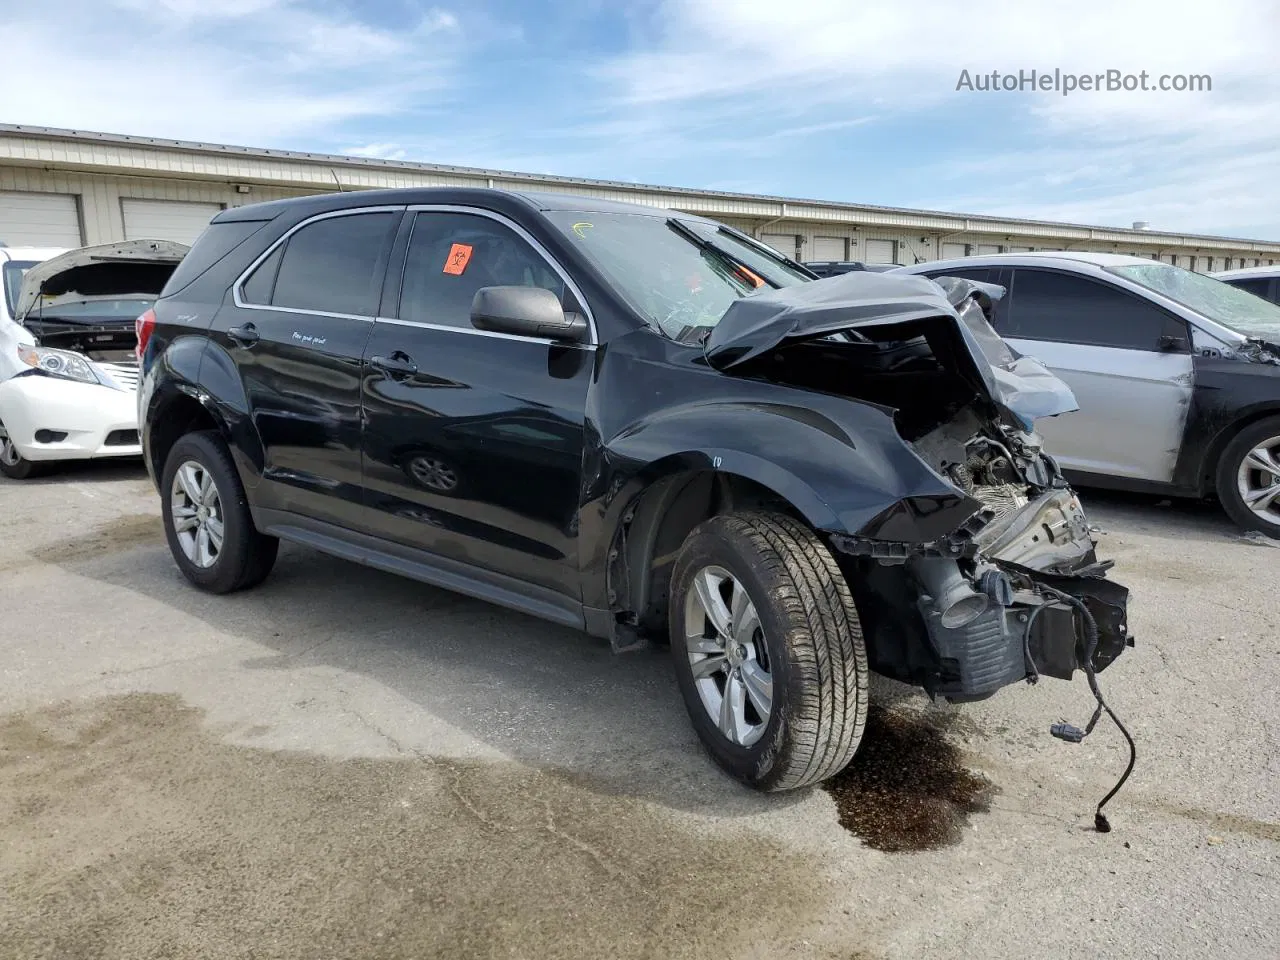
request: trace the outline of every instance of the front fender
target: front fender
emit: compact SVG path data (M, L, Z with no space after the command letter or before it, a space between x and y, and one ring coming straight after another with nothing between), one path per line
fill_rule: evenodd
M610 515L655 480L678 469L709 469L745 477L771 490L795 508L814 529L847 535L882 536L906 542L928 542L952 531L975 507L965 496L931 470L898 434L888 411L854 401L841 401L843 416L795 405L732 400L684 404L635 424L603 445L606 468L614 492L605 507ZM908 522L898 518L906 501Z
M1219 457L1233 436L1250 423L1267 416L1280 414L1280 366L1224 357L1194 357L1195 383L1183 439L1173 478L1176 486L1196 495L1205 495L1211 488Z

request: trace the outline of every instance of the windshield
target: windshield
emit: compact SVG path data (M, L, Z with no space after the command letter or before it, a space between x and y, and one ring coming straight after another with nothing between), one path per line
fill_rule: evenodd
M733 301L766 288L793 285L811 279L782 259L757 250L730 233L699 222L641 214L550 212L546 215L620 290L630 304L668 337L686 341L713 328Z
M154 303L154 297L132 297L55 303L43 306L38 303L27 315L26 320L65 320L77 322L109 322L126 320L133 321Z
M1207 318L1247 336L1274 340L1280 337L1280 306L1214 278L1171 265L1154 263L1106 268L1111 272L1141 285L1193 309Z
M0 266L0 284L3 288L3 294L8 314L11 318L15 312L23 276L28 270L36 265L38 261L5 261Z

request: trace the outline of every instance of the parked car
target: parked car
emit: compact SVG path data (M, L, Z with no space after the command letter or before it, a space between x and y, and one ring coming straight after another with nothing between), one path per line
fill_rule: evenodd
M860 261L822 261L818 262L806 262L802 265L816 277L825 278L857 271L865 271L880 272L894 270L894 264L866 264Z
M1047 448L1075 483L1201 498L1214 492L1230 517L1241 527L1280 537L1280 307L1205 275L1142 258L1099 253L1049 252L985 256L917 265L903 270L932 277L954 276L997 284L1009 290L995 308L995 329L1019 352L1039 358L1071 386L1081 410L1042 425Z
M135 320L149 307L188 248L169 241L137 240L65 251L0 249L0 267L3 271L4 313L0 318L0 472L13 479L26 479L56 461L140 455L136 399L137 371Z
M1081 506L1032 430L1031 418L1073 408L1071 393L1036 361L1013 358L983 317L991 301L974 286L868 272L814 282L803 269L736 231L693 215L568 196L444 188L337 194L235 208L217 215L138 327L143 376L139 396L145 461L160 494L166 536L178 569L197 587L219 594L255 585L269 574L281 538L607 637L619 651L669 637L681 691L698 734L723 769L761 790L791 789L829 777L848 764L864 732L869 668L956 701L977 699L1029 677L1099 671L1125 648L1127 591L1106 577Z
M1280 304L1280 266L1273 265L1238 269L1213 273L1210 276L1274 303Z

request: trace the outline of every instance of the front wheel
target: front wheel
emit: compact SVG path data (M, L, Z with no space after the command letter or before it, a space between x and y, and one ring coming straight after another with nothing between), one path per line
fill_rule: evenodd
M256 585L268 575L277 556L278 540L260 533L254 527L245 492L226 448L215 432L198 432L182 436L171 449L162 472L161 484L163 521L170 550L182 573L195 585L214 594L226 593Z
M1280 538L1280 417L1271 417L1251 425L1240 432L1226 447L1218 466L1217 491L1219 499L1227 513L1235 523L1245 529L1258 530L1272 537Z
M716 762L731 775L760 790L779 791L814 784L841 771L854 756L865 726L868 698L868 667L860 623L848 585L827 547L806 526L782 514L753 513L720 515L702 523L687 537L674 567L670 606L671 645L680 688L697 733Z
M23 457L16 447L4 426L0 422L0 473L11 479L22 480L38 475L42 471L44 464L29 460Z

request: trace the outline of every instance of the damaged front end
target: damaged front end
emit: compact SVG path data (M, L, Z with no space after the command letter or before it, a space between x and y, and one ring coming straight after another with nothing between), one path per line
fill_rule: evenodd
M956 495L930 518L920 498L898 501L855 533L829 532L857 602L873 670L953 701L979 700L1014 682L1048 676L1069 680L1079 668L1091 676L1111 663L1130 643L1126 615L1128 590L1104 577L1109 566L1095 555L1096 540L1079 501L1034 432L1034 420L1078 409L1069 388L1038 362L1013 352L989 324L992 302L1003 288L950 278L935 282L912 276L875 274L840 277L744 300L730 309L705 345L711 365L891 408L898 433L915 454ZM944 534L923 541L915 532L936 529L943 510L952 518Z
M1077 669L1103 670L1130 644L1126 615L1128 590L1103 577L1110 564L1097 561L1093 534L1079 500L1030 433L982 422L971 408L912 443L921 457L980 506L951 536L925 544L904 544L835 534L833 544L859 571L855 576L873 670L925 688L932 695L959 702L981 699L1012 683L1045 675L1070 681Z

